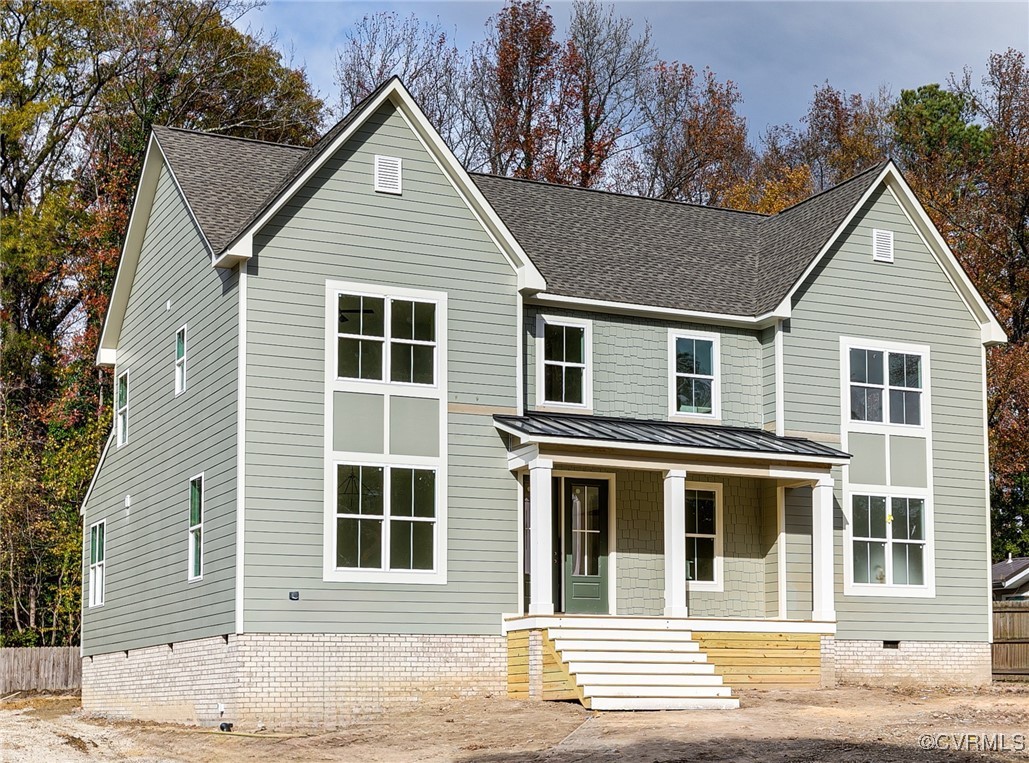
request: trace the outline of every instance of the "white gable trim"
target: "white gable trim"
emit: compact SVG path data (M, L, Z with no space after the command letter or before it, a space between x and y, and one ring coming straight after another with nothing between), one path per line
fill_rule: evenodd
M945 273L973 317L980 324L982 342L986 345L1002 344L1007 341L1006 334L950 249L895 165L891 160L854 206L791 289L775 312L788 313L794 296L822 260L873 193L884 183Z
M118 264L110 301L105 316L96 358L97 365L114 367L117 360L117 350L123 321L143 244L162 167L166 168L188 212L206 247L210 251L211 247L157 139L156 134L151 133L144 159L143 166L132 207L126 234Z
M86 493L80 506L80 516L85 516L86 506L91 496L100 471L103 466L112 443L115 438L115 429L112 427L93 474Z
M498 246L516 272L520 290L541 291L546 287L545 279L483 196L460 163L430 123L399 79L394 78L370 102L363 104L361 113L289 186L214 262L214 266L225 267L253 257L253 234L268 223L280 210L365 123L388 99L394 105L473 214Z

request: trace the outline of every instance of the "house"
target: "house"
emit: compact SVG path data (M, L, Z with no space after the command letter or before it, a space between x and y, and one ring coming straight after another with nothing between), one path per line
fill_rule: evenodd
M773 217L467 173L396 79L391 79L309 149L155 127L151 137L97 358L117 379L114 428L83 506L83 705L86 711L169 720L332 724L360 712L432 695L501 694L525 698L576 699L595 709L736 707L741 687L903 681L977 685L990 680L990 547L984 407L985 349L1006 336L893 164L886 162Z
M994 600L1010 600L1029 601L1029 557L1013 558L1010 554L1006 560L993 564L992 569L992 587Z

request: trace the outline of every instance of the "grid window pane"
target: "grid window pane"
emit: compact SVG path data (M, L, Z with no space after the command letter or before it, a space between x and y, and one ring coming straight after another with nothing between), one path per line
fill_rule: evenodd
M695 350L694 355L695 369L694 374L710 376L713 375L713 342L704 340L694 340L694 344Z
M202 532L201 528L197 528L191 531L193 535L193 542L192 577L199 577L202 573Z
M869 574L869 582L873 584L886 584L886 544L883 542L868 542Z
M691 374L697 373L696 368L696 355L695 340L687 338L676 338L676 369L678 373Z
M186 338L184 329L180 329L176 334L176 360L181 360L185 355L185 344Z
M413 516L413 488L414 470L408 469L394 468L391 472L391 516Z
M699 413L712 413L712 382L708 380L698 379L693 379L693 411Z
M546 365L544 369L544 399L548 401L563 402L564 376L564 367L557 365Z
M202 479L195 479L190 481L190 525L193 526L201 523L203 519L202 494Z
M560 361L564 361L564 334L563 327L549 324L545 324L544 329L544 354L545 360Z
M585 334L585 329L582 327L563 326L564 336L564 351L565 355L563 359L565 362L583 364L585 356L584 350Z
M435 323L435 305L431 303L414 302L414 339L421 341L435 341L436 336Z
M411 551L412 529L414 523L406 521L392 521L390 528L390 569L411 569Z
M338 301L338 333L374 337L384 337L384 326L385 302L384 298L352 295L340 295Z
M393 521L390 528L390 568L405 570L431 570L433 566L433 558L434 534L433 523L405 521Z
M124 408L128 403L128 374L122 374L118 380L118 400L117 404L118 408Z
M435 472L431 470L414 470L413 487L413 496L414 516L425 518L435 518Z
M414 303L410 301L393 300L391 304L391 334L393 338L406 339L414 339Z
M869 498L870 506L870 528L869 537L876 538L887 538L886 525L886 499L883 497L874 496Z
M376 519L337 518L337 566L355 568L382 568L382 520Z
M575 404L583 404L583 397L584 368L579 367L569 366L565 368L563 402Z
M338 340L338 359L337 376L343 378L351 378L375 380L382 380L382 342L375 340L365 340L341 336Z
M854 541L853 566L854 583L859 583L866 584L870 582L868 558L868 543L863 541Z
M869 537L870 526L869 505L869 500L868 496L859 496L855 495L852 500L853 504L853 529L852 534L856 537Z
M421 384L432 384L434 381L434 346L417 345L412 347L412 373L411 382Z

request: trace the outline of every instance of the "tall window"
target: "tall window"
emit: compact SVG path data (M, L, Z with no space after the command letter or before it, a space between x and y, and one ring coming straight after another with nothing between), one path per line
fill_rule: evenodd
M713 491L687 489L685 502L686 512L686 569L688 581L716 583L716 545L718 529L717 524L717 494Z
M431 302L352 294L339 294L337 300L337 378L430 385L436 383L437 336L436 331L436 304Z
M920 355L871 349L851 348L849 352L850 407L852 420L920 426L922 422L922 400L923 388L922 359Z
M407 570L425 571L435 569L435 539L437 515L436 470L385 466L338 464L336 491L336 568L343 569Z
M558 322L547 319L543 323L543 346L542 401L548 403L587 407L589 403L589 333L587 324Z
M174 373L175 383L175 394L178 395L185 391L186 387L186 377L187 327L184 326L176 332L175 339L175 369Z
M92 525L90 529L90 559L88 589L88 595L89 607L103 606L105 589L105 534L106 522L103 520Z
M129 380L129 372L126 371L118 376L116 384L116 420L117 444L119 447L127 443L128 437Z
M674 396L673 413L684 414L711 415L717 414L718 401L717 354L718 350L716 341L712 338L702 338L693 336L673 335L673 374Z
M204 476L200 475L191 479L189 485L189 527L188 534L189 568L188 578L192 580L201 578L203 574L203 527L205 507L204 502Z
M926 540L925 526L926 514L925 500L920 498L856 495L852 499L853 521L853 579L855 584L921 586L925 584Z

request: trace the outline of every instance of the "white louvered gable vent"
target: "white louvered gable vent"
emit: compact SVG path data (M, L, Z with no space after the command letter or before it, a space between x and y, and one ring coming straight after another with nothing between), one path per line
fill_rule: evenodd
M894 263L894 240L893 231L874 229L872 232L872 248L873 260L879 262Z
M379 192L400 195L402 191L402 160L397 157L382 156L376 155L374 159L374 191Z

